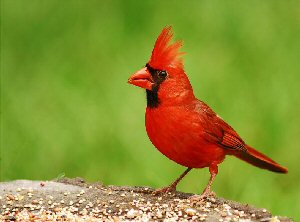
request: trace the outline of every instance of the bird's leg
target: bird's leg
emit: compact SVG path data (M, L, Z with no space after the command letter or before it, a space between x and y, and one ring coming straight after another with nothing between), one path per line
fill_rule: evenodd
M152 193L156 195L164 193L175 192L176 190L176 188L179 182L189 173L192 168L187 168L172 184L168 186L161 189L156 190Z
M216 195L212 190L211 192L211 187L214 181L216 176L218 173L218 166L216 162L214 162L210 165L209 169L211 176L209 181L206 187L201 195L194 195L190 197L190 200L193 202L198 202L210 196L214 196Z
M212 195L215 196L214 192L211 191L211 187L213 182L214 181L216 176L218 173L218 165L213 163L213 164L210 165L209 169L211 176L208 184L205 189L201 195L202 196L208 196Z

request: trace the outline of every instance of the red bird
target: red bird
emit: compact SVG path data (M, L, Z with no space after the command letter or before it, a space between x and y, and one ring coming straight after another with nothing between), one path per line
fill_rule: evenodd
M286 173L289 171L270 158L246 144L234 129L228 124L205 103L195 97L192 87L187 75L184 70L184 66L180 50L183 44L182 41L172 42L173 34L172 27L166 27L159 36L154 47L150 60L145 67L137 72L128 79L129 83L146 89L147 100L146 117L146 128L149 138L157 149L168 158L183 166L187 167L187 170L174 182L169 186L160 190L159 192L170 192L175 191L178 183L192 168L200 168L209 167L211 177L207 186L203 192L200 198L212 194L211 186L218 172L218 165L224 160L226 155L232 155L255 166L275 172L280 173Z

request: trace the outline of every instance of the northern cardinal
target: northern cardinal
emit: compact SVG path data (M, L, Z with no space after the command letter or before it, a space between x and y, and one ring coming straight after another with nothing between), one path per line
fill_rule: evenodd
M184 70L184 64L180 50L183 44L180 40L172 44L173 34L172 26L163 29L156 42L150 60L144 67L129 78L128 83L138 86L142 88L146 89L147 100L146 117L146 129L149 137L155 147L163 154L170 159L187 168L183 174L169 186L158 191L161 192L169 192L176 191L176 187L179 182L191 169L208 167L211 175L209 182L200 197L211 195L211 186L218 172L218 165L224 160L226 155L232 155L257 167L280 173L287 173L288 170L270 158L246 144L234 129L228 124L205 103L195 97L193 90L187 75Z

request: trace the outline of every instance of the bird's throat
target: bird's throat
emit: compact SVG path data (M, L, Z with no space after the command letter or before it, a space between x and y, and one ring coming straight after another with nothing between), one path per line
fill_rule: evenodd
M146 90L147 100L147 107L153 108L157 108L159 105L158 90L158 88L156 87L154 87L153 90Z

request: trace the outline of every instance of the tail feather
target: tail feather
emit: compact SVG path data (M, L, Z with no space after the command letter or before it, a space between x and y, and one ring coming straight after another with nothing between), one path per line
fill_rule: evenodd
M288 169L282 166L270 158L258 151L251 147L247 145L247 152L242 152L234 155L237 157L255 166L265 169L275 172L280 173L287 173L288 171Z

